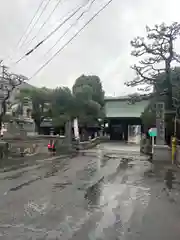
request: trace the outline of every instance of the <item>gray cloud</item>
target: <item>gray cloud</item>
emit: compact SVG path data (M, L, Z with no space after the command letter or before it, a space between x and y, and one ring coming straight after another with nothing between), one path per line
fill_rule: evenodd
M96 74L101 77L105 91L109 95L114 95L124 94L135 90L124 87L124 81L132 79L135 74L130 70L130 66L135 60L130 55L130 40L137 35L144 35L145 24L152 25L163 21L169 23L180 20L178 11L180 4L178 0L154 0L150 1L146 0L114 0L112 4L106 9L70 44L42 71L34 78L29 82L35 85L51 87L66 85L71 87L75 79L82 74ZM9 54L13 56L13 60L17 59L29 49L27 45L21 49L16 49L16 44L26 28L40 1L41 0L18 0L14 1L10 0L5 1L1 0L0 17L0 33L1 37L0 52L0 57L6 59ZM71 37L107 0L97 0L90 10L56 47L49 55L44 55L70 24L68 23L40 48L28 58L17 65L11 65L11 69L24 74L29 77ZM82 3L88 2L85 0L62 0L61 4L51 19L39 35L37 39L32 43L31 47L49 33L58 23L61 17L71 10ZM39 23L32 33L30 39L35 35L45 19L56 4L57 0L52 0L51 4ZM180 51L179 40L176 45Z

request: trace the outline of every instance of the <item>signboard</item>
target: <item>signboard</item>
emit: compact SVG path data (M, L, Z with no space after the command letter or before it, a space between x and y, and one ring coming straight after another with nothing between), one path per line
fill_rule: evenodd
M156 137L157 135L157 128L151 128L151 130L150 128L148 132L150 137Z

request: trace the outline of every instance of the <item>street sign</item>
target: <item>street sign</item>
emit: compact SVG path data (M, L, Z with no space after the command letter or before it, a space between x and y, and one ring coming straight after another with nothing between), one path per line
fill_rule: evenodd
M151 130L150 128L148 132L150 137L152 137L152 154L154 154L154 138L157 137L157 128L151 128Z
M148 132L150 137L156 137L157 135L157 128L151 128L151 130L150 128Z

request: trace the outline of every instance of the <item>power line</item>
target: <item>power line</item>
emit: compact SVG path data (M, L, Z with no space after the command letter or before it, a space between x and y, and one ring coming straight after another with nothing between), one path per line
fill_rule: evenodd
M26 28L26 29L20 38L16 46L16 48L18 48L22 40L28 31L31 25L36 17L36 16L38 13L40 9L45 1L46 0L41 0L41 1L35 13L29 23L27 27ZM12 60L12 56L9 55L6 60Z
M38 69L29 79L30 80L34 77L44 68L60 53L64 48L68 45L83 31L88 24L89 26L89 23L93 21L96 17L97 16L114 0L109 0L97 13L93 15L94 16L90 18L82 28L80 28L80 30L75 34L74 35L71 39L70 37L70 40L63 45L53 56Z
M47 8L51 0L47 0L47 1L42 10L40 14L32 26L30 30L21 44L20 47L22 47L31 33L38 22L43 14Z
M55 43L45 54L46 55L55 47L66 34L72 29L83 16L83 15L89 11L93 4L96 0L92 0L92 1L89 6L87 10L82 12L80 15L72 25L71 23L71 25L63 34L62 36L61 34L61 36Z
M55 33L59 30L60 26L61 27L76 14L80 9L84 7L84 5L81 5L81 6L77 8L74 12L61 23L50 33L41 41L33 48L30 50L23 56L17 61L14 63L16 64L23 60L24 58L28 56L33 52L41 45L46 41Z
M35 36L26 44L29 45L33 42L33 41L36 37L37 39L37 37L46 24L52 16L55 11L58 7L62 1L63 0L58 0L58 1L53 9L50 13L47 18L42 25Z
M38 13L40 9L45 1L46 0L41 0L41 1L36 11L28 25L26 29L23 34L19 40L17 44L18 47L21 42L24 36L28 31L28 30L36 17L36 16Z

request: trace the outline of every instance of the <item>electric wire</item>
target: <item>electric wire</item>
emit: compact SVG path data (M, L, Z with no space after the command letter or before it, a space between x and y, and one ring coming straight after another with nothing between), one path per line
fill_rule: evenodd
M78 30L77 33L74 34L60 49L54 54L53 55L53 56L40 67L29 79L30 81L33 78L43 69L58 55L59 55L62 50L68 45L83 31L97 16L107 7L108 7L113 0L109 0L101 9L100 7L100 10L93 15L83 26L83 27Z
M30 30L22 42L20 46L21 49L23 46L26 42L26 41L33 30L39 21L41 17L46 10L51 1L52 0L47 0L47 1L42 10L40 14L32 26Z
M40 9L45 1L46 0L41 0L41 1L35 13L29 23L26 29L23 34L19 40L17 44L18 47L21 42L24 36L28 31L30 27L37 15Z
M55 43L44 55L45 57L48 53L49 55L49 53L61 40L69 31L73 28L84 15L86 13L89 11L93 4L96 0L92 0L92 2L90 4L88 9L80 14L80 15L73 24L71 24L69 28L65 31Z
M63 0L58 0L58 1L55 6L50 13L47 18L39 29L36 35L28 42L27 41L27 45L30 45L34 40L35 39L36 39L41 31L50 19L58 7L62 1Z
M40 5L39 3L38 7L30 21L24 32L18 41L15 48L19 48L20 44L24 37L27 33L30 27L37 15L42 6L45 1L46 0L41 0ZM3 63L5 61L12 60L12 56L9 55L4 61L3 59Z
M17 64L21 61L26 57L30 55L33 52L41 45L46 41L54 34L69 20L82 8L85 6L83 5L82 5L79 7L69 16L62 22L51 32L41 41L34 47L22 56L19 60L14 63Z

